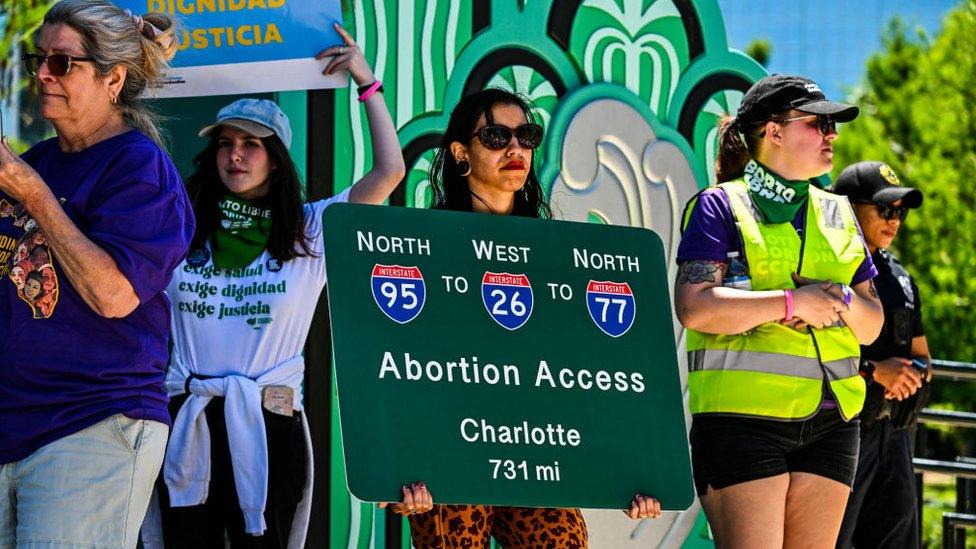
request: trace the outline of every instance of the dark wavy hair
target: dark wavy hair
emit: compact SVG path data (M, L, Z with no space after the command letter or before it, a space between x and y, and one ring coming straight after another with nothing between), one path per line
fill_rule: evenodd
M278 136L274 134L268 137L260 138L268 153L269 159L277 167L269 174L270 184L268 195L254 202L260 206L271 210L271 226L267 249L274 258L285 261L298 257L315 255L310 248L310 239L305 230L305 217L301 194L302 182L287 149ZM222 198L230 192L221 181L217 167L217 155L221 132L219 127L212 131L208 146L194 157L195 172L185 182L192 202L196 221L196 228L190 249L201 249L213 235L219 221L219 204Z
M537 122L527 99L502 89L490 88L464 96L454 108L429 172L429 178L433 192L433 208L460 211L473 211L472 196L466 177L459 175L456 160L450 149L451 142L470 144L478 120L483 114L488 124L493 123L492 108L497 105L512 105L520 108L529 122ZM552 212L546 201L541 185L535 172L534 163L529 166L527 179L522 191L516 192L512 215L552 219Z

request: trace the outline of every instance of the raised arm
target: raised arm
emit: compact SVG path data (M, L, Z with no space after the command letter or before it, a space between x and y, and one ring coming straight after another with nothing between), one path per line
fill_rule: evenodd
M381 204L403 178L405 173L405 167L395 127L381 92L375 91L364 102L371 140L373 167L351 189L349 199L351 203ZM358 87L374 83L376 79L365 59L362 51L345 29L335 23L335 28L344 41L344 45L330 47L317 54L316 59L334 57L324 70L323 75L347 69Z

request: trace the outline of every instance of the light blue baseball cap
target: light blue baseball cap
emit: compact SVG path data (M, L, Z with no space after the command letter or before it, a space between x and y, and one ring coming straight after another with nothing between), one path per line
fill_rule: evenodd
M197 134L202 137L210 134L213 129L224 125L232 127L261 138L277 135L288 149L290 148L292 136L289 119L273 101L262 99L255 99L248 98L238 100L224 107L219 111L215 122L202 128Z

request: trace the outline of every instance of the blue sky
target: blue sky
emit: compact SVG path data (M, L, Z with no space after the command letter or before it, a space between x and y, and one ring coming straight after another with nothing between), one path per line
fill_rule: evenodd
M863 78L865 64L870 54L880 50L882 30L893 16L900 16L907 24L909 29L924 28L930 36L936 34L945 14L960 2L954 0L718 0L724 19L730 47L743 50L754 38L766 38L772 42L772 54L767 68L770 72L800 74L814 79L830 99L843 99Z

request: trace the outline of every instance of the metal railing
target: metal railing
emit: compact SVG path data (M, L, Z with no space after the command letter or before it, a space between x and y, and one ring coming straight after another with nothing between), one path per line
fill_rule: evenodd
M913 463L916 474L918 505L918 515L920 528L922 523L923 491L922 473L927 472L947 474L953 476L956 481L956 511L943 513L943 521L942 543L944 549L964 549L966 542L966 528L976 529L976 458L961 456L952 461L915 458ZM959 411L936 410L926 407L919 415L918 420L920 424L950 426L955 428L976 429L976 413ZM943 360L933 360L931 365L934 376L955 381L976 381L976 364ZM918 437L917 454L924 450L924 436Z

